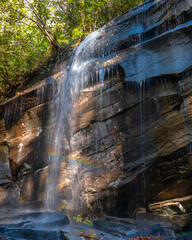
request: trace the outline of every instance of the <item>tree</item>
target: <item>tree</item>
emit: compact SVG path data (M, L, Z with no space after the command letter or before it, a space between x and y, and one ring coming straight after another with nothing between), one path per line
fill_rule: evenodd
M45 61L56 52L65 47L74 39L79 38L83 35L87 35L105 24L113 18L121 14L142 1L140 0L1 0L0 3L0 89L5 95L9 95L14 87L24 80L23 79L28 72L35 71L39 64Z
M50 1L42 0L24 0L20 1L16 0L2 0L1 5L0 5L3 12L4 12L8 13L4 15L4 21L7 22L12 22L12 21L18 24L23 24L33 28L35 27L41 31L44 36L45 36L52 46L54 48L58 49L59 47L57 40L54 34L55 33L50 30L51 25L50 22L52 12L50 6Z
M0 85L1 91L4 95L9 96L12 89L14 87L23 80L22 78L24 74L36 67L38 62L41 62L50 51L50 47L49 43L47 39L37 27L29 22L23 22L23 18L21 18L19 14L16 14L15 8L19 8L16 5L13 10L10 6L4 6L5 2L2 1L0 4L0 62Z

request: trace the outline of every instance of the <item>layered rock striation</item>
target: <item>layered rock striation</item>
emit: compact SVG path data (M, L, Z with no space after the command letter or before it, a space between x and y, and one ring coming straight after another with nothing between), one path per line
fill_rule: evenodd
M150 208L151 204L179 198L183 208L176 206L177 210L172 209L171 203L166 211L186 212L191 210L192 180L192 124L192 74L192 2L188 0L149 0L110 22L96 33L94 42L89 42L79 56L82 63L87 62L87 82L74 104L70 124L73 133L70 140L70 148L63 145L63 153L61 157L59 177L57 185L58 193L58 208L72 211L94 211L98 213L113 214L121 217L132 216L137 207ZM47 138L54 125L49 119L54 107L54 100L57 96L58 83L64 78L66 73L65 68L63 71L1 105L0 134L0 204L8 204L38 202L44 201L46 184L49 173L49 162L47 161L50 150L47 146ZM161 211L162 207L154 209Z

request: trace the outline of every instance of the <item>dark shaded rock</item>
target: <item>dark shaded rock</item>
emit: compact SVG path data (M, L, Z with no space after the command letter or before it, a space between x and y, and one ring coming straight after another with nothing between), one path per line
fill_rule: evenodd
M146 208L139 208L139 207L135 209L133 213L133 217L134 219L139 215L137 214L146 213Z
M49 240L54 239L59 240L63 238L61 237L60 239L60 235L57 232L49 231L34 230L30 229L11 229L4 227L0 227L0 235L5 237L8 238L18 239L31 240L35 240L33 239L40 240L45 240L45 239Z
M138 236L136 237L145 236L156 236L164 238L167 240L170 239L174 239L174 237L175 235L173 230L167 228L163 228L160 224L155 224L155 225L145 230L141 230L140 232L140 230L133 234L132 233L127 236L131 237Z
M104 232L94 229L85 229L81 228L83 229L71 229L71 231L70 232L65 234L65 237L71 240L92 239L90 238L95 239L111 240L111 239L115 240L119 240L121 236L119 235L115 236L115 234L108 233Z
M187 232L192 231L192 214L190 213L186 214L178 215L172 217L172 220L173 226L176 232Z
M133 225L132 224L128 224L127 222L127 224L113 221L113 222L108 221L104 220L93 220L93 227L96 229L106 232L125 232L132 229L133 227Z
M151 227L151 226L159 224L163 227L173 228L172 227L172 223L170 217L163 217L153 213L141 213L136 215L136 226L139 228Z
M0 123L0 157L0 184L8 183L12 180L10 164L9 163L9 148L6 142L6 131L4 122L1 118Z
M19 190L18 192L19 187L17 183L13 182L12 182L8 184L2 184L4 185L0 186L0 199L1 207L2 207L9 205L9 207L13 207L18 203L19 195Z
M37 171L36 171L24 176L21 181L20 184L20 203L27 202L27 201L29 202L34 201L32 202L39 201L43 201L45 197L45 192L46 184L48 177L48 168L44 168Z
M11 182L12 178L11 174L11 170L9 162L9 149L7 145L5 144L0 144L0 184L3 184Z
M176 240L191 240L192 238L192 233L187 233L189 234L182 235L176 238Z
M67 224L69 224L69 220L67 216L66 215L55 212L36 212L32 213L29 213L17 216L16 216L10 220L21 220L21 221L25 220L26 222L24 226L26 228L39 228L37 229L46 228L51 228L63 226Z

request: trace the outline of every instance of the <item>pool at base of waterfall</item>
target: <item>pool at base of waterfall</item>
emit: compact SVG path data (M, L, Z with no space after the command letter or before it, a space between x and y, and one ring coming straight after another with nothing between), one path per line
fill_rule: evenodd
M0 239L13 240L50 240L54 239L59 240L75 240L90 239L94 240L125 239L130 239L153 240L157 239L161 240L165 239L170 240L192 239L192 233L188 233L183 235L176 234L172 225L171 218L167 217L162 217L153 213L147 213L137 214L134 219L126 218L120 218L105 216L101 219L96 218L92 219L78 215L78 217L68 216L62 213L50 211L33 211L18 209L16 210L6 210L0 211Z

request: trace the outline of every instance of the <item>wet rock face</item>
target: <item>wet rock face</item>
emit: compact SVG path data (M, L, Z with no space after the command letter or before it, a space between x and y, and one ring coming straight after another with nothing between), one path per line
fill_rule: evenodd
M1 160L0 167L1 170L0 171L1 181L0 179L1 184L4 183L6 183L10 181L11 177L11 172L9 164L9 153L8 146L4 145L1 145L0 152L0 156Z
M191 111L190 94L186 89L181 92L178 82L170 79L150 84L144 87L136 87L133 91L132 87L125 89L120 85L118 88L110 88L103 92L101 108L97 109L100 100L95 93L88 91L85 94L90 97L86 104L79 102L76 108L81 113L79 121L77 125L79 129L72 139L73 154L72 159L77 160L73 165L73 170L69 166L63 175L70 178L74 174L67 175L68 170L78 175L78 181L75 178L71 180L75 186L78 182L78 192L83 192L84 201L87 200L90 205L95 204L94 207L98 208L105 203L105 211L114 213L124 217L128 214L132 214L135 208L141 206L145 207L151 202L164 200L189 195L191 194L191 159L190 154L191 128L190 124L191 118ZM187 84L190 78L182 79L182 84ZM82 102L86 97L82 96ZM92 166L85 166L89 163ZM189 95L185 95L186 90Z
M4 122L3 120L0 120L0 133L1 131L0 140L0 184L6 183L10 182L11 178L11 171L9 163L9 148L6 142L6 132Z
M192 167L191 151L192 131L192 99L191 95L192 77L191 73L192 61L191 40L192 2L188 0L147 1L142 5L117 18L101 29L93 46L88 44L81 57L82 61L89 57L93 60L89 63L90 73L90 80L81 92L79 97L74 104L72 116L70 124L73 131L70 141L70 150L64 145L60 163L60 172L58 182L58 206L60 210L66 209L72 211L93 211L125 217L134 215L134 211L138 207L148 208L151 203L180 198L192 195L191 171ZM0 183L8 183L2 188L3 196L0 203L6 203L13 196L21 202L44 201L46 184L48 176L48 160L47 137L56 124L47 118L53 113L53 99L57 97L57 82L61 80L57 77L45 81L43 87L35 88L13 99L1 106L0 139ZM187 212L192 208L184 200L181 205ZM10 194L10 189L18 190Z

